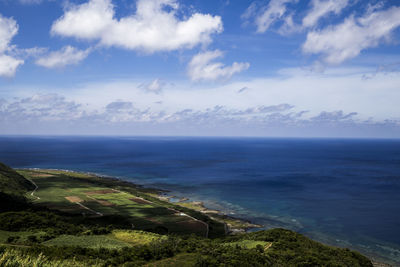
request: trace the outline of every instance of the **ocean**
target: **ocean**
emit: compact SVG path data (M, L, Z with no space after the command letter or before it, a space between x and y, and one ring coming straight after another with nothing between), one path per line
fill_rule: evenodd
M169 189L171 195L204 202L208 207L219 209L230 215L248 219L267 228L276 227L290 228L324 243L355 249L370 256L400 265L400 140L352 139L290 139L268 138L200 138L170 137L37 137L3 136L0 140L0 161L16 168L49 168L91 172L120 178L150 187Z

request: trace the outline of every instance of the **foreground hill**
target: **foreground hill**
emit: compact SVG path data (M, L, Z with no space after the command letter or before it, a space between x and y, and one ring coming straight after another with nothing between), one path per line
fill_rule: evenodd
M222 217L216 216L212 218L200 212L160 200L157 196L157 191L143 188L124 182L113 179L106 179L87 174L49 170L32 171L28 170L15 171L1 163L0 168L0 192L7 203L0 212L0 266L198 266L372 266L370 260L359 253L345 249L326 246L294 232L283 229L278 229L233 235L226 235L227 228Z
M21 175L11 168L2 163L0 163L0 191L4 193L18 195L24 194L29 190L33 190L35 187L31 182L26 179Z
M11 168L7 166L0 162L0 211L15 210L23 209L27 205L25 197L26 192L30 190L34 190L35 186L21 175Z

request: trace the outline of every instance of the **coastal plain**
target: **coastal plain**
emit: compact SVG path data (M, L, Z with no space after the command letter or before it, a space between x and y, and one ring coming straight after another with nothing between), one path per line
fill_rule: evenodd
M95 176L55 170L24 170L19 172L32 181L38 187L34 194L27 194L36 205L44 206L51 209L73 214L81 214L88 217L99 217L111 215L120 215L128 218L133 229L158 231L162 233L174 233L189 234L193 233L202 236L208 236L208 225L201 221L181 211L174 209L175 207L170 204L163 202L151 197L137 187L119 184L114 189L101 184L99 180Z

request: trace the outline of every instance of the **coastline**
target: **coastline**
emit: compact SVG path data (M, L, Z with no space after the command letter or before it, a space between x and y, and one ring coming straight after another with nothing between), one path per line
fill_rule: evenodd
M117 186L121 184L138 189L147 195L158 200L199 212L209 217L214 220L225 224L225 233L229 235L239 234L248 232L273 228L285 228L285 225L272 225L268 227L256 224L247 219L240 218L227 214L220 210L207 207L203 201L195 201L186 196L182 196L178 197L172 194L172 190L155 187L149 187L136 181L130 181L125 178L84 171L78 171L67 169L37 168L19 168L16 170L28 170L42 172L56 172L70 174L84 178L90 178L99 179L100 181L111 182L107 185L111 187L115 181ZM374 264L374 266L381 267L385 267L396 266L396 263L392 262L377 255L378 254L373 255L364 251L363 253L369 257ZM324 244L334 246L338 246L329 242L320 240L318 241ZM358 249L348 245L349 248L360 251Z
M243 233L252 230L265 228L265 226L253 223L248 219L239 218L225 213L221 210L208 208L203 201L194 201L187 197L177 197L173 195L167 195L171 191L165 190L168 192L157 195L157 198L163 201L167 201L171 203L197 211L198 211L208 216L212 219L222 222L226 224L228 233L231 234Z

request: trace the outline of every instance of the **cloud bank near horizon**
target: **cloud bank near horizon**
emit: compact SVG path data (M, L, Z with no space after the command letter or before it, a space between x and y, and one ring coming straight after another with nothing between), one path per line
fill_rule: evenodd
M81 88L68 88L57 94L50 91L28 95L25 87L19 98L3 98L0 102L0 112L3 125L7 125L0 133L4 134L11 129L15 129L12 123L30 125L31 131L40 130L36 125L57 125L68 132L77 134L81 131L91 133L90 129L96 133L118 134L119 132L132 135L143 134L157 135L172 134L242 135L251 135L251 130L256 135L270 136L276 134L287 136L298 134L306 136L320 135L325 136L339 135L352 136L348 131L367 137L370 133L391 138L400 133L400 111L395 107L400 95L398 88L400 79L399 75L388 73L377 73L370 69L371 78L363 77L366 70L338 68L323 74L319 74L300 69L288 69L280 71L280 76L276 78L256 79L244 82L232 82L216 86L209 90L198 86L189 88L187 83L169 84L157 79L144 83L126 80L81 85ZM391 102L377 98L382 91L391 98ZM391 75L392 82L383 88L381 81ZM50 126L46 128L50 133L56 130ZM109 90L113 90L114 97L110 97ZM68 131L63 124L72 127ZM357 92L348 88L358 88ZM362 130L369 129L364 134ZM393 114L389 118L386 114Z

